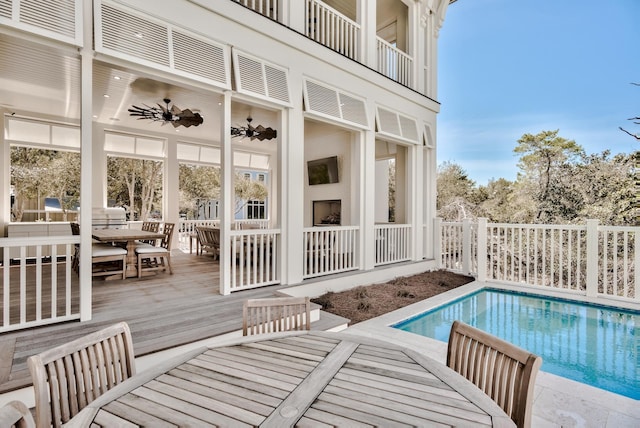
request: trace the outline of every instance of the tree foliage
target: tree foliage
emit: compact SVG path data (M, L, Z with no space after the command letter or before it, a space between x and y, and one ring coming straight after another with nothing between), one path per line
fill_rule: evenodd
M108 158L107 165L107 179L108 189L107 194L109 199L115 201L115 204L124 207L130 220L146 221L154 210L161 214L162 178L163 163L160 161L113 156Z
M514 183L502 178L490 181L487 186L476 186L459 165L446 163L439 166L437 184L438 195L437 204L439 216L448 221L457 221L463 218L487 217L491 222L508 223L538 223L555 224L580 223L588 219L597 219L604 225L640 225L640 218L636 203L637 193L635 179L635 154L620 154L613 156L606 150L601 153L586 154L581 146L574 141L560 137L557 130L524 135L518 140L514 152L520 155L518 166L520 170Z

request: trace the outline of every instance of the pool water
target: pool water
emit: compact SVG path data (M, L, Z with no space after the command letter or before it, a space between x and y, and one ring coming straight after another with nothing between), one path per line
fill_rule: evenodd
M453 320L459 319L471 325L519 346L542 357L543 363L541 370L635 399L640 399L640 332L636 330L636 323L640 324L640 311L630 311L597 305L585 304L572 301L490 289L485 289L477 292L394 325L395 328L447 342Z

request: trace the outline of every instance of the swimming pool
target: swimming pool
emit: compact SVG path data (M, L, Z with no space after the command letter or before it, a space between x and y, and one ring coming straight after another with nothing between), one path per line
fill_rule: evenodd
M640 399L640 334L636 332L636 323L640 324L640 312L623 310L614 308L528 294L492 289L483 289L394 325L392 327L447 342L451 325L454 320L458 319L539 355L544 359L541 370L636 399Z

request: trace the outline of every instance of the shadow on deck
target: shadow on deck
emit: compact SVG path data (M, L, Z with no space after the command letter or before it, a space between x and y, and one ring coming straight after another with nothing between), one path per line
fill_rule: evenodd
M175 250L172 254L173 275L164 272L140 279L132 278L125 280L108 281L93 279L93 316L91 321L81 323L77 321L0 334L0 394L30 385L31 379L26 363L28 357L119 321L127 321L132 331L135 353L137 357L176 346L239 330L242 326L242 304L246 298L269 297L284 287L279 285L238 292L225 296L219 294L219 266L210 255L190 255Z

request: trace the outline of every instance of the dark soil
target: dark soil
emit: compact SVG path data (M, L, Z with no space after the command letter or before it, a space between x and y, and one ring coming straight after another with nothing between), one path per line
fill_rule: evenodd
M437 270L405 277L398 277L386 283L362 286L342 292L330 292L312 300L313 302L321 305L323 310L350 319L350 325L376 317L460 286L473 281L473 277L458 274L443 270Z

